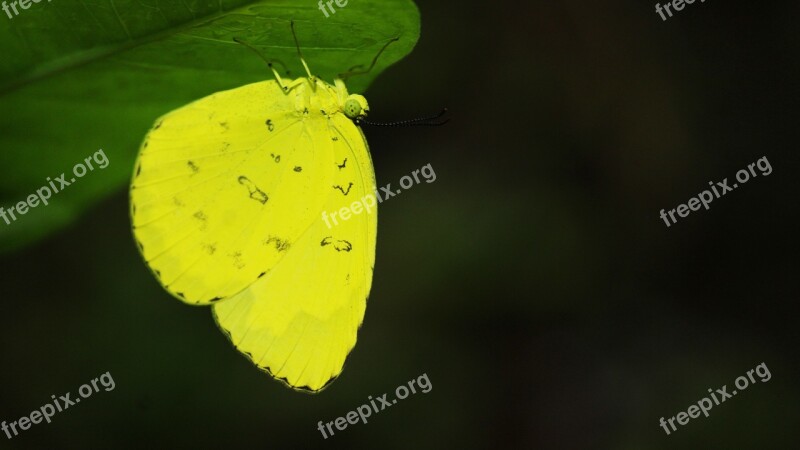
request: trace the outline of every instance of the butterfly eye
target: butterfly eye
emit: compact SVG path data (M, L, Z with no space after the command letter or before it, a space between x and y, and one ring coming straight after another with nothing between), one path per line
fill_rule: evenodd
M346 101L344 107L344 112L347 117L351 119L355 119L359 118L362 114L362 107L360 103L355 99L351 98Z

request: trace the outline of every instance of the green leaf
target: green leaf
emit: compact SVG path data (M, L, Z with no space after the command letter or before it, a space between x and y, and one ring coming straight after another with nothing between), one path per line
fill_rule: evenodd
M279 59L289 67L291 79L305 74L296 52L289 21L294 20L301 49L312 73L331 83L336 75L358 64L368 66L381 47L395 36L401 39L388 47L370 73L348 79L348 90L360 94L379 73L408 54L417 42L420 28L418 11L412 0L349 0L343 8L331 3L336 12L326 17L313 0L246 1L242 0L188 0L152 2L133 0L58 1L31 3L26 11L17 4L18 16L0 11L0 173L0 203L10 221L9 209L64 173L66 181L78 180L50 198L48 206L38 205L8 224L0 217L0 253L19 248L74 222L89 207L128 184L139 145L156 118L178 107L218 91L273 78L265 63L249 49L232 41L234 36L260 49L267 57ZM97 167L81 178L73 176L73 168L95 154L101 148L111 162L104 170Z

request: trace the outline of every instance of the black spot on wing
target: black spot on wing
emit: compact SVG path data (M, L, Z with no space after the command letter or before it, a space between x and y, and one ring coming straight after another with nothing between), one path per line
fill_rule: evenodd
M277 237L271 236L266 239L263 242L264 245L268 245L274 242L275 249L279 252L287 251L291 244L286 240L282 240Z
M332 236L329 236L324 238L321 242L321 246L324 247L328 245L332 245L334 249L338 252L344 251L349 253L352 249L352 245L349 241L345 240L334 240Z
M342 164L337 164L337 166L340 170L346 167L347 158L345 158ZM335 137L334 140L337 140Z
M192 175L193 175L199 172L199 168L193 161L189 160L187 163L187 165L193 173Z
M341 186L337 185L334 185L333 188L341 191L343 195L347 196L349 193L354 183L350 182L346 190L344 190Z
M276 155L271 153L270 155L274 160L277 163L279 163L281 159L281 157L280 155Z
M345 240L339 240L334 243L334 247L337 251L341 251L350 252L352 249L352 245L349 241Z
M274 126L273 122L269 119L267 119L265 123L267 127L270 132L274 131Z
M268 196L262 191L250 180L244 176L239 176L238 179L239 184L245 186L248 190L251 198L263 204L266 204L268 200Z
M207 226L207 217L203 211L198 211L193 214L194 218L200 222L199 227L200 230L202 231L206 230Z
M302 171L302 167L301 166L297 166L293 168L294 172L300 172Z
M241 270L242 269L246 266L242 260L242 254L239 250L235 252L231 253L228 256L232 258L234 267Z

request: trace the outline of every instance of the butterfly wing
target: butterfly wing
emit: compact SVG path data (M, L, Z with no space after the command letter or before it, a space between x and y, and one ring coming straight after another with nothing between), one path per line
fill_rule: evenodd
M315 217L309 228L291 247L284 258L262 278L238 295L214 305L214 315L218 324L228 335L235 347L259 367L294 388L310 391L319 391L340 374L347 356L354 346L358 329L363 319L373 274L377 227L374 172L366 141L360 129L340 113L328 119L323 117L305 122L314 145L333 144L333 157L324 162L335 171L331 182L324 187L325 201L322 207L314 211ZM342 220L343 207L352 212L346 220Z
M333 159L331 143L318 141L302 123L302 114L296 111L297 96L285 95L274 81L265 81L214 94L176 110L159 119L144 141L135 169L130 195L134 234L144 259L164 287L175 296L190 304L207 304L239 293L274 267L318 217L319 212L328 200L324 189L335 175L336 168L327 163Z

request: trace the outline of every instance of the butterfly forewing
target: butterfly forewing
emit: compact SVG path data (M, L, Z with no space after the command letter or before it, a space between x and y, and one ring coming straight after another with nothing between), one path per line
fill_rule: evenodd
M135 237L146 262L169 292L190 304L205 304L224 299L243 290L275 265L311 223L325 199L322 187L335 173L322 162L331 158L331 146L312 145L313 138L302 124L302 112L296 111L294 98L283 94L274 80L249 85L215 94L174 111L159 119L143 143L131 188L131 213Z

